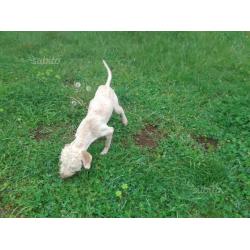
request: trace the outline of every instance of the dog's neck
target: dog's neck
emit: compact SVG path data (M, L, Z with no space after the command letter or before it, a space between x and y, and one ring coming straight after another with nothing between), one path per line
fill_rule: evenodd
M87 150L91 144L97 139L92 136L91 131L89 131L88 127L86 127L78 132L78 130L75 135L75 139L72 143L73 145L83 151L87 151Z
M92 142L84 139L82 138L76 137L74 141L71 143L74 147L78 148L83 151L87 151L87 150Z
M88 128L88 126L86 126L86 119L87 118L83 119L78 128L75 135L75 139L71 144L80 149L84 151L88 151L87 150L92 142L91 139L90 132Z

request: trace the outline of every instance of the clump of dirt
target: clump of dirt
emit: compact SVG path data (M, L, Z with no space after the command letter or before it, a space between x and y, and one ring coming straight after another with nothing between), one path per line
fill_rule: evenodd
M199 136L193 135L191 135L192 138L201 145L202 145L205 150L214 149L216 149L218 146L218 140L213 138L200 135Z
M157 146L158 142L158 140L162 138L164 136L162 132L160 131L159 130L156 125L151 124L147 124L138 134L136 134L134 139L135 139L136 144L142 147L154 148Z
M45 140L43 139L48 139L49 135L50 135L50 131L44 127L42 126L38 126L33 132L33 137L36 141Z

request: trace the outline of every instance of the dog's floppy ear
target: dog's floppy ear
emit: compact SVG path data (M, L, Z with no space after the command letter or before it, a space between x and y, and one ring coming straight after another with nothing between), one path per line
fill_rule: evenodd
M92 155L86 151L82 151L81 154L82 154L82 158L83 164L85 169L90 169L91 165L92 157Z

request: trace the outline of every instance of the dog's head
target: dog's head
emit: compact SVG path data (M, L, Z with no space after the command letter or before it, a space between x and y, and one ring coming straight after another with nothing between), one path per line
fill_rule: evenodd
M86 151L81 150L78 148L70 144L66 144L61 153L60 160L60 175L62 179L67 178L75 174L76 172L81 170L82 166L86 169L89 169L91 166L92 157L91 154Z

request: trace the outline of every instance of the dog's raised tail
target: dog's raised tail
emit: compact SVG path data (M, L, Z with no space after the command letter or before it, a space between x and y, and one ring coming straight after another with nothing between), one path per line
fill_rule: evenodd
M103 63L106 68L108 73L108 77L105 85L108 86L110 86L112 78L112 73L110 69L105 60L103 60Z

